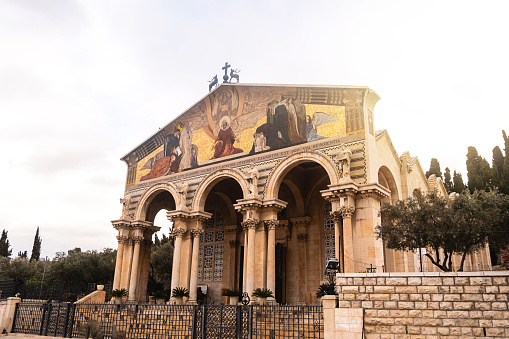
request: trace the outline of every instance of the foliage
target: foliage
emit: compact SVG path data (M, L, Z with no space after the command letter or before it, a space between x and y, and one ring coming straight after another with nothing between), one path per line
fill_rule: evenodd
M45 262L31 262L26 258L21 257L17 257L11 260L7 258L0 257L0 279L5 280L9 279L13 279L18 285L24 284L26 280L33 279L41 279L44 268Z
M507 270L509 270L509 250L502 250L501 253L501 257L500 255L501 261L501 267Z
M128 291L124 288L120 289L115 289L111 291L110 296L113 298L123 298L128 296Z
M171 291L171 280L172 272L173 254L174 248L173 243L173 239L166 237L163 233L161 241L156 236L152 250L149 270L148 293L150 293L159 290Z
M105 334L100 322L99 321L90 319L79 327L79 331L85 335L85 338L99 339L103 339Z
M491 187L491 169L489 163L483 157L479 155L475 147L470 146L468 148L466 165L467 167L468 183L468 187L472 193L476 190L485 190Z
M332 275L325 283L320 284L316 292L316 296L318 300L319 299L321 298L325 295L332 295L336 294L335 289L336 286L335 279Z
M39 227L37 227L37 230L35 235L34 240L30 261L34 261L32 260L38 261L40 257L41 247L42 240L39 235Z
M257 288L253 291L252 296L259 298L264 298L273 297L273 293L270 289L262 288Z
M26 258L25 259L29 256L27 256L27 251L19 251L18 253L18 257L22 258Z
M477 191L472 195L466 192L451 200L432 194L396 202L395 205L384 204L381 210L383 223L377 227L377 237L383 239L386 243L388 248L399 250L415 250L421 248L429 248L434 252L434 256L429 253L425 254L431 261L435 265L444 271L452 271L452 254L460 254L462 258L458 271L462 271L466 255L484 247L488 239L498 242L507 242L509 237L508 220L508 214L509 200L506 196L493 191Z
M178 298L189 297L189 291L187 288L183 287L175 287L172 291L172 297L174 298Z
M58 252L52 262L50 273L51 279L68 281L70 283L90 283L105 282L113 280L115 267L116 254L116 250L106 248L102 252L92 251L82 252L80 248L76 248L68 251L67 255L62 252Z
M453 190L453 184L451 180L451 173L449 168L447 167L445 168L444 179L444 185L448 194L452 192Z
M430 165L430 169L426 172L426 178L429 178L430 175L435 174L437 178L442 177L442 173L440 169L440 165L437 159L432 157Z
M458 193L462 193L465 189L466 187L463 181L463 179L461 173L454 171L453 176L453 182L452 191Z
M12 253L12 249L9 249L10 245L8 238L8 231L7 231L4 229L0 238L0 256L5 257L10 257Z
M231 296L236 297L234 296L241 297L242 295L242 291L238 289L228 289L221 294L224 296Z

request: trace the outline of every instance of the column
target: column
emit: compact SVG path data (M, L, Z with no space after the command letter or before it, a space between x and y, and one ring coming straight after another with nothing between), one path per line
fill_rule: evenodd
M247 238L248 242L247 247L247 266L245 270L246 279L245 280L245 289L247 293L252 293L254 289L255 261L255 229L259 222L259 219L248 219L242 223L243 228L247 230Z
M343 228L344 264L344 273L354 273L354 259L353 240L352 223L351 218L355 210L353 206L341 206L341 212L343 219Z
M271 290L275 295L275 280L276 276L275 267L275 237L276 229L278 225L278 220L272 219L264 221L268 231L267 257L267 289Z
M138 278L139 267L140 245L141 241L143 241L143 236L134 236L133 238L134 246L134 250L132 264L130 280L129 287L129 296L128 300L133 302L136 298L136 290Z
M246 287L247 273L246 275L247 266L248 250L247 252L248 246L248 233L247 228L244 228L244 257L242 258L243 262L243 283L242 288L243 286L243 292L246 292Z
M177 228L172 231L170 235L175 238L174 246L173 264L172 273L171 288L172 292L174 288L179 287L180 270L181 256L182 242L182 238L186 231L185 229L181 228Z
M189 288L191 268L192 248L192 237L190 232L186 232L182 238L181 257L180 275L179 286L186 287L184 288Z
M198 271L199 249L199 241L200 235L202 235L204 231L201 229L192 229L191 234L193 239L192 242L192 251L191 268L190 283L190 287L189 291L190 293L189 302L192 304L196 303L197 299L197 293Z
M121 277L120 288L125 288L123 289L129 290L129 286L132 264L133 248L133 244L132 240L133 239L128 237L127 242L124 246L124 253L122 263L122 268Z
M127 236L123 236L119 235L118 237L117 235L118 245L117 254L115 268L115 272L113 285L113 289L118 289L120 288L120 284L122 269L123 254L124 250L124 245L127 241L128 240Z

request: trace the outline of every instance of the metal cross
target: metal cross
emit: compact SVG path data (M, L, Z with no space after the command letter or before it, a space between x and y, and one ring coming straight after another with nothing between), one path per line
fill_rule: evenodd
M228 78L227 72L228 68L232 66L226 62L225 61L225 66L221 68L225 71L224 77L223 75L223 79L225 83L228 82L229 76Z

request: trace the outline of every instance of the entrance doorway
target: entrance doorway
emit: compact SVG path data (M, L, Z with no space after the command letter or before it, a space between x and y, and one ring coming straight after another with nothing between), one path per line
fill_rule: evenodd
M286 246L282 243L277 243L275 251L276 257L276 263L275 292L275 298L277 303L282 304L286 304Z

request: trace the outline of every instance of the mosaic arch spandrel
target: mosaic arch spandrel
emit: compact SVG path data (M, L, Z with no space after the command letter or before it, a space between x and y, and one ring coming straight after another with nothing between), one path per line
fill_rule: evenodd
M211 93L127 156L129 166L127 186L140 182L207 165L224 159L250 155L323 139L340 135L350 135L363 132L364 128L362 103L365 89L351 88L303 88L259 86L243 86L223 85Z

